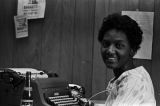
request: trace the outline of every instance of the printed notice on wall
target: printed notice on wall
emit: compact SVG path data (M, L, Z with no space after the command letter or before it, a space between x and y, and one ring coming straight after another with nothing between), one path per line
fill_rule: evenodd
M31 19L44 18L45 9L46 3L46 1L44 0L18 0L18 4L17 15L26 15L28 19Z
M28 36L28 21L26 17L27 16L14 16L15 27L16 37L17 38L29 37Z
M137 52L137 53L134 57L134 58L145 59L152 59L152 48L153 32L153 26L154 16L154 12L149 12L133 11L122 11L123 16L124 15L128 15L129 16L136 21L137 21L137 22L141 28L143 32L143 40L141 46L141 47Z

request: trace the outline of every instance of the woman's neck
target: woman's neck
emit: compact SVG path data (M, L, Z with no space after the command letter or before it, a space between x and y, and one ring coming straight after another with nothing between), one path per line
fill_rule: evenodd
M135 65L133 63L133 59L131 59L131 60L127 62L128 63L123 66L119 68L115 69L113 69L114 75L116 80L123 72L124 72L129 70L135 68Z

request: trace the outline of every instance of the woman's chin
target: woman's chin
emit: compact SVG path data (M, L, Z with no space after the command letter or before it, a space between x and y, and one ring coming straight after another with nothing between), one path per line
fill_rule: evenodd
M114 63L107 62L105 63L107 68L114 69L118 68L117 67L117 65L118 64Z

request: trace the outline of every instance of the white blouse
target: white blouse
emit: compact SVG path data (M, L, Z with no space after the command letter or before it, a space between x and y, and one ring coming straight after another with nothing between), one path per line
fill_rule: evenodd
M152 82L150 76L146 70L143 66L141 66L136 68L125 72L121 74L119 78L114 81L115 80L111 80L108 85L107 90L109 91L109 95L106 101L105 106L156 106L156 102L154 94L154 90Z

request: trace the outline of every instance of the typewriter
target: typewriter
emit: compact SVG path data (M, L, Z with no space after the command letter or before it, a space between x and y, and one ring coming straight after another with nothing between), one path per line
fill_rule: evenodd
M83 105L87 106L88 105L87 100L88 99L84 98L84 88L78 85L72 84L68 84L68 82L62 79L58 78L48 78L46 79L36 79L32 81L33 91L34 106L85 106Z

